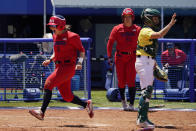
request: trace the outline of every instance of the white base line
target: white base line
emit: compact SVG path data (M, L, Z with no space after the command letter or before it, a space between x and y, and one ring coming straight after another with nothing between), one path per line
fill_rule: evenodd
M178 108L174 109L168 108L152 108L148 110L153 111L184 111L191 112L196 111L196 109L186 109ZM84 108L79 107L48 107L48 109L55 110L80 110ZM41 107L0 107L0 110L7 109L38 109ZM116 107L94 107L95 110L122 110L122 108ZM135 111L139 110L137 108L136 107Z

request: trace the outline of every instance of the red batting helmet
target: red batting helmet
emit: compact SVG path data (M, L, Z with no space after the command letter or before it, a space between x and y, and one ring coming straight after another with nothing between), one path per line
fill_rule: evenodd
M132 20L134 20L135 19L134 12L131 8L125 8L123 11L121 16L123 17L125 15L131 15L132 16Z
M55 26L57 26L55 27L59 30L63 30L64 29L66 24L66 20L63 16L59 15L54 15L56 16L51 16L48 24L46 25Z

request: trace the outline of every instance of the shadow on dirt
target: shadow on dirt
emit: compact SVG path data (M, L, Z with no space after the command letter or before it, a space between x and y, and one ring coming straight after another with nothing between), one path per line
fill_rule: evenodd
M62 126L58 126L61 127L67 127L80 128L98 128L96 127L91 127L93 126L90 127L86 125L64 125Z
M172 129L181 129L174 126L170 125L160 126L155 125L157 126L154 128L159 128Z

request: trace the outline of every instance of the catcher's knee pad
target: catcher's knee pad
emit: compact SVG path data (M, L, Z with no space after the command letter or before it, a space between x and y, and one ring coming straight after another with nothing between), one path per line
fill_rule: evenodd
M147 98L150 99L152 94L153 88L153 86L149 86L151 85L148 86L144 89L142 90L141 95L145 98L143 99Z

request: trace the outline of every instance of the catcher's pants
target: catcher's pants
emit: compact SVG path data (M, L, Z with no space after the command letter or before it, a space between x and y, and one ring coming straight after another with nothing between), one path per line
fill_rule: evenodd
M129 87L135 87L135 82L136 72L135 67L136 55L135 53L128 55L129 54L124 54L116 53L115 55L115 59L116 69L118 81L118 87L121 88L125 88L126 83L128 86Z
M72 101L74 97L73 94L71 90L71 80L75 73L75 65L73 64L67 64L61 63L63 64L56 64L56 67L54 71L46 80L44 87L46 89L52 90L54 87L58 87L58 89L60 93L64 100L68 102Z
M151 87L153 84L154 79L153 72L154 65L155 63L155 59L151 59L153 58L146 56L142 56L138 57L137 55L135 66L136 71L138 74L140 79L140 83L141 89L143 89L150 85Z

